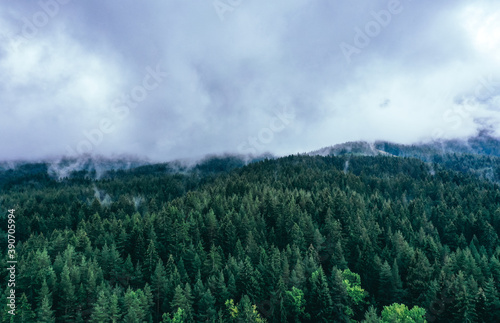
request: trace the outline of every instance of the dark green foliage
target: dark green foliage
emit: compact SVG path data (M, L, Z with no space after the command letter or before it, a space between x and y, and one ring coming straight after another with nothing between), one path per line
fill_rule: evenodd
M495 157L464 155L429 156L431 164L416 159L379 156L365 157L350 155L336 157L291 156L273 160L262 160L243 167L243 161L231 157L210 159L191 169L169 164L143 166L129 171L110 171L101 180L93 180L81 172L56 181L47 175L47 164L22 165L15 171L0 171L0 202L3 209L15 207L19 242L16 246L19 273L15 288L18 295L17 321L56 322L230 322L346 322L350 320L373 322L396 319L398 311L409 312L417 322L425 309L429 319L446 322L494 322L500 315L500 250L498 236L500 232L500 191L494 175L486 180L488 169L500 165ZM402 155L408 154L402 147L390 145L383 148ZM0 233L5 258L6 231ZM367 147L362 145L355 150L360 152ZM11 319L2 314L3 322Z
M19 301L19 308L16 312L16 317L15 321L18 322L24 323L33 322L36 316L34 312L33 312L31 308L31 304L28 301L26 294L23 293Z

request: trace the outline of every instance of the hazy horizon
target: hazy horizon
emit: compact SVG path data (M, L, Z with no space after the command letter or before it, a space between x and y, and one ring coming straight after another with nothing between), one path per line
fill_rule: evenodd
M268 152L278 156L308 152L344 142L385 140L405 144L441 139L466 138L486 127L498 136L500 93L500 60L496 54L500 48L500 4L491 0L434 2L410 0L311 2L301 0L273 3L240 0L187 3L171 1L103 3L97 1L43 0L38 2L9 1L0 4L0 98L0 160L36 160L88 154L108 157L126 155L158 161L199 158L211 154L262 154Z

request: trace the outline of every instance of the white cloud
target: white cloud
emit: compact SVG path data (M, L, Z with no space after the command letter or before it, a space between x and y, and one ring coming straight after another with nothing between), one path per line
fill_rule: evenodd
M409 143L431 137L437 129L444 138L474 134L478 127L477 120L485 118L497 123L500 85L493 85L477 100L477 88L485 78L499 79L500 63L496 55L500 45L497 4L492 1L477 1L473 4L463 1L401 1L403 8L348 64L339 47L340 42L353 42L357 27L363 28L374 19L371 11L387 10L388 0L330 3L299 0L275 3L260 1L244 1L221 20L211 4L165 1L120 5L90 1L69 3L34 37L17 48L6 43L0 44L0 158L33 158L67 153L66 146L76 147L85 137L83 133L95 129L104 118L111 118L116 130L105 136L93 151L102 154L136 153L160 160L196 156L216 152L238 152L238 146L267 127L282 104L290 106L296 113L294 121L259 149L280 154L309 151L343 141L384 139ZM147 93L147 98L131 110L127 118L119 119L108 109L114 100L143 82L146 66L156 66L157 61L168 75L157 89ZM40 8L36 4L1 3L0 27L12 34L23 27L19 17L29 17ZM6 140L9 136L21 137L22 145Z
M463 24L468 34L478 51L485 55L489 56L494 59L499 59L497 54L500 49L500 5L497 3L490 3L486 4L483 2L480 4L474 3L466 7L463 11Z

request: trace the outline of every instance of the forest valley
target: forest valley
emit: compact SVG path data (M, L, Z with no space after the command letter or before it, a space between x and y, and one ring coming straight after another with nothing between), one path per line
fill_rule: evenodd
M411 156L401 156L402 147L379 145L388 155L346 152L269 158L248 163L231 156L211 158L180 171L168 163L150 164L119 170L109 170L97 179L91 171L75 170L62 179L50 176L48 163L27 163L0 170L1 239L3 262L7 269L7 218L9 209L15 209L16 237L16 313L12 315L5 310L0 312L2 322L424 322L498 322L500 318L500 189L500 158L490 154L431 152L421 159L422 147ZM2 298L6 305L10 290L7 286L9 272L2 270Z

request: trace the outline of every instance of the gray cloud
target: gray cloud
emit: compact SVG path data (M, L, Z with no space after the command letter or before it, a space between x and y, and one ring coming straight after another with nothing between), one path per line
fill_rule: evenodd
M268 151L280 154L303 152L345 141L386 139L406 143L425 140L473 135L484 123L497 126L500 98L500 61L495 55L500 47L500 6L493 1L417 1L403 0L317 1L294 0L271 3L263 1L226 1L225 13L218 12L211 1L184 2L171 0L146 2L122 1L118 2L42 0L37 2L6 1L0 4L0 107L0 159L35 158L82 152L107 155L136 154L159 160L202 156L208 153ZM286 108L295 117L285 123L276 116Z

